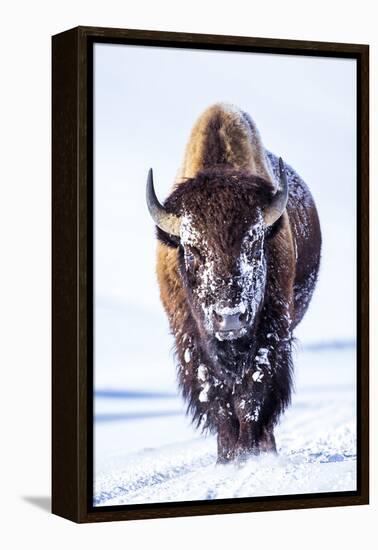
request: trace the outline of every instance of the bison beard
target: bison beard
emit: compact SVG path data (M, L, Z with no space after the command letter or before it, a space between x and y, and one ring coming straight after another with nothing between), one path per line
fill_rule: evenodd
M290 400L292 384L292 332L307 310L316 281L319 266L321 237L315 205L306 185L290 167L279 166L278 159L263 148L257 129L249 116L233 107L217 104L200 116L189 141L181 177L163 207L157 202L150 173L147 191L147 201L152 216L158 227L158 262L157 269L162 301L167 313L176 344L179 383L193 419L198 425L218 435L218 461L223 462L265 451L276 451L273 428Z

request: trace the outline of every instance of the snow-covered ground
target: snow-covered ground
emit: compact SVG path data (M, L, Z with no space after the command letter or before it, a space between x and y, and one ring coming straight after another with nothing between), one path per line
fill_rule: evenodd
M95 468L94 501L96 506L177 501L356 490L355 351L353 344L347 343L343 347L330 345L319 348L298 349L295 353L296 385L292 406L288 409L276 431L278 454L253 457L242 466L216 465L216 443L214 437L202 435L191 427L181 399L178 395L173 379L152 377L150 391L146 387L146 368L151 373L151 367L139 367L132 388L124 388L118 384L123 375L121 367L108 367L106 388L97 380L95 407Z

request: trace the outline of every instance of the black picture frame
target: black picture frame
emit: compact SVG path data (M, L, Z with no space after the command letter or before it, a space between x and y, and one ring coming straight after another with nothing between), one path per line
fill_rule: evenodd
M365 45L195 34L89 27L78 27L55 35L52 39L52 415L52 509L53 513L76 522L89 522L244 512L368 504L369 500L369 228L369 47ZM353 58L357 63L357 279L358 303L357 326L357 491L349 492L247 498L207 501L101 507L92 507L93 458L93 179L93 45L100 42L135 45L315 56Z

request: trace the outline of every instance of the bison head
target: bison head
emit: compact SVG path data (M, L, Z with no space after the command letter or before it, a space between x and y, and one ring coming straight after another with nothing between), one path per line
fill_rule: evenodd
M178 247L180 274L192 313L200 332L219 341L233 341L247 336L263 303L267 266L267 252L266 241L273 226L285 211L288 195L288 186L282 161L280 158L280 185L276 190L272 183L258 177L224 168L206 170L180 184L162 206L156 196L153 184L152 169L149 173L147 185L147 203L153 219L158 227L158 237L169 246Z

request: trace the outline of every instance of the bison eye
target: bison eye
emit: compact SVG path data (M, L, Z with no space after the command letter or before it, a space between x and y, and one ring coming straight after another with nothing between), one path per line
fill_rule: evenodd
M257 248L252 251L252 258L256 260L258 260L260 258L261 252L259 248Z
M196 248L191 246L192 247L185 247L185 262L187 269L188 269L193 272L196 272L199 267L201 263L201 256L199 252Z

